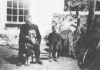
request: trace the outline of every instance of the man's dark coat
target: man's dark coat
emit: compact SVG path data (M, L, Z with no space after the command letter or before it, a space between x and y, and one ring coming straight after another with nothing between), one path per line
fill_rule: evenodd
M40 55L40 48L39 50L41 40L41 36L37 25L30 23L28 24L23 24L20 28L19 41L19 60L23 58L23 54L27 53L26 52L25 47L25 43L32 43L31 40L26 38L26 36L29 36L28 33L29 30L35 30L36 32L36 36L37 34L36 38L38 45L36 43L34 51L35 49L36 52L36 56L39 57Z

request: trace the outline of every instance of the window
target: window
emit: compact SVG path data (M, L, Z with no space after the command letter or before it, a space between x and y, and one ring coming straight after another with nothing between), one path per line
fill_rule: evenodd
M26 16L29 12L29 4L28 0L7 0L7 22L25 22L25 14Z

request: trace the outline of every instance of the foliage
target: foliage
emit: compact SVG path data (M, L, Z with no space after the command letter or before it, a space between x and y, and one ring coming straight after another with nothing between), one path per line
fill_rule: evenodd
M5 34L0 34L0 38L3 40L9 41L7 40L9 40L9 36Z
M64 10L67 11L69 10L74 11L77 9L80 11L87 11L89 8L89 1L87 0L65 0L65 5Z

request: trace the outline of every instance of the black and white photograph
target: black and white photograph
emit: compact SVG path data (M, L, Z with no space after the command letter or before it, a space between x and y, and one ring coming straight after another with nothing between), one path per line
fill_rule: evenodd
M100 70L100 0L0 0L0 51L0 70Z

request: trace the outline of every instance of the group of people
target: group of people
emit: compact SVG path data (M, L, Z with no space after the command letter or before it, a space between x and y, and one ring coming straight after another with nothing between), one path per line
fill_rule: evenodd
M32 60L33 58L33 53L35 53L36 63L40 64L44 63L41 61L40 54L40 47L41 39L41 35L39 31L38 26L36 24L32 24L31 20L32 21L31 15L30 17L29 13L25 18L26 18L26 23L22 25L21 25L20 29L19 40L19 48L18 57L18 61L17 65L20 66L23 64L24 64L29 66L31 61L34 61ZM49 34L48 39L50 44L49 47L49 51L50 49L49 54L49 60L51 63L53 57L54 61L57 61L57 54L58 48L58 44L60 40L60 36L59 35L56 31L56 27L54 26L52 26L52 33Z

